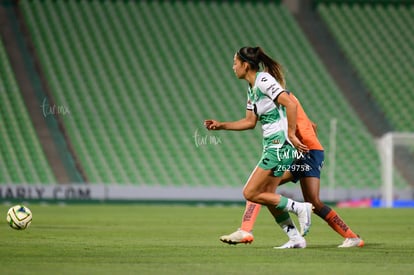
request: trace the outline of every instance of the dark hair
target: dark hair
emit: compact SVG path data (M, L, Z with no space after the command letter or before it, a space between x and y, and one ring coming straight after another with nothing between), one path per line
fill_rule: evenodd
M285 89L285 81L284 74L282 68L280 64L265 53L261 47L242 47L237 53L237 55L241 61L249 63L251 69L256 71L260 70L260 64L262 64L264 71L272 75L280 84Z

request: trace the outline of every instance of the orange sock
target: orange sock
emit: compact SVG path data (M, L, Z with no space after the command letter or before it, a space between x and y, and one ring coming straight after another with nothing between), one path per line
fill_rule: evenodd
M329 224L330 227L343 237L346 238L356 238L358 237L346 224L339 216L336 212L335 210L331 209L330 210L325 217L323 217L325 221Z
M248 232L252 232L254 224L261 208L261 205L248 201L246 201L246 205L244 214L243 215L242 223L240 229Z

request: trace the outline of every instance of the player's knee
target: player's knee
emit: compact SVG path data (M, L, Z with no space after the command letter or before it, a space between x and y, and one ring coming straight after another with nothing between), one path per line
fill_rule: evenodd
M304 201L311 203L316 209L321 208L325 205L324 204L318 197L308 197L304 199L306 200Z
M255 193L255 191L251 189L245 188L243 191L243 195L246 200L254 202L256 201L257 193L256 191Z

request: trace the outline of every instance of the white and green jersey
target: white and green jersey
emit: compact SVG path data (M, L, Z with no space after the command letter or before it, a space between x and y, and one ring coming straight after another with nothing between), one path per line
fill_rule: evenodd
M277 106L274 101L280 93L284 92L284 89L273 76L266 72L258 72L256 76L254 87L248 87L247 98L247 109L255 112L258 117L258 119L262 125L263 139L263 145L264 149L273 148L281 148L286 141L290 142L287 138L287 120L285 107L281 105Z

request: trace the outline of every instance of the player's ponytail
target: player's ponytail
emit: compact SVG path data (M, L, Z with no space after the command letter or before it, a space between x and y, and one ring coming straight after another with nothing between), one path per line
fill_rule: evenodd
M266 54L261 47L242 47L237 53L237 54L241 60L250 64L250 69L258 71L261 63L264 71L272 75L280 84L285 89L285 80L283 72L282 67L279 63Z

